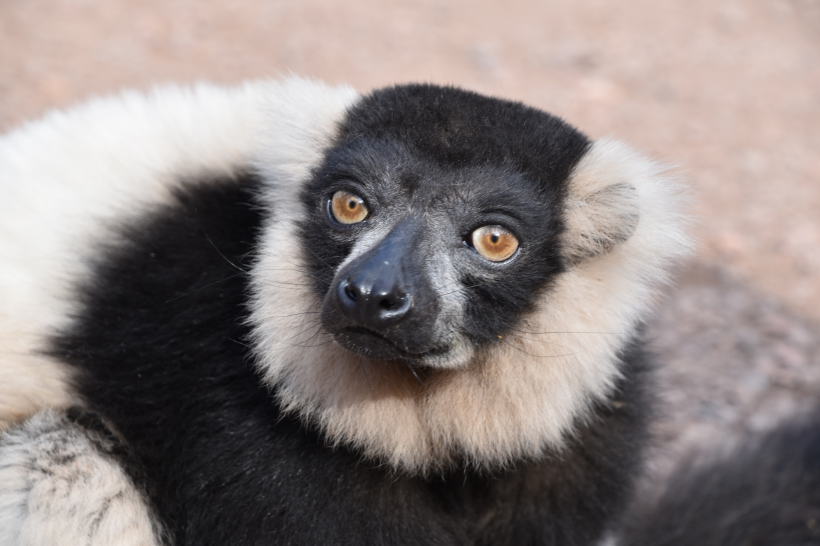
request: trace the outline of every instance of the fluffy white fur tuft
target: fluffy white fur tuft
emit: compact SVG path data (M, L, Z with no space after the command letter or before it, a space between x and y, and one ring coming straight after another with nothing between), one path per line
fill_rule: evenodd
M85 431L75 426L61 414L45 411L27 420L21 427L6 431L0 439L0 546L35 546L52 545L73 546L157 546L162 542L157 538L160 531L154 527L149 509L141 495L121 469L119 463L104 452L105 444L95 445Z
M521 332L500 341L492 350L477 354L467 368L437 371L422 386L402 365L390 366L352 354L331 340L318 322L321 303L308 289L309 280L301 269L302 255L292 236L301 213L294 196L310 171L309 165L294 177L278 179L292 187L275 186L272 200L283 194L290 205L288 214L272 218L265 231L264 240L254 272L252 318L257 356L268 381L278 387L279 396L286 408L319 425L329 442L356 446L368 456L406 472L429 472L445 467L458 455L478 467L494 467L561 447L574 424L584 420L593 399L606 399L619 375L618 355L650 308L657 285L666 281L669 264L689 252L690 242L684 232L680 189L662 173L664 169L617 142L604 140L594 143L572 174L567 213L568 233L566 243L573 264L520 327Z

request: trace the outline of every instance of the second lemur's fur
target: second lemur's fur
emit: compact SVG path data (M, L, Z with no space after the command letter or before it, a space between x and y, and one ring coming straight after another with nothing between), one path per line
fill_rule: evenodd
M813 415L793 419L772 430L747 440L721 456L692 457L679 466L668 480L651 496L637 500L624 517L624 526L618 544L625 546L742 546L755 545L778 546L808 546L820 544L820 417Z

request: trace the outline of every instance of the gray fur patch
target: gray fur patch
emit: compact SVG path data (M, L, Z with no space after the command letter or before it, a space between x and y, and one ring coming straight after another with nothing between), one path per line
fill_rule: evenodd
M66 546L160 546L162 534L141 492L135 487L112 454L117 442L110 436L82 427L62 412L44 411L0 436L0 481L3 485L0 495L0 546L40 546L50 544Z

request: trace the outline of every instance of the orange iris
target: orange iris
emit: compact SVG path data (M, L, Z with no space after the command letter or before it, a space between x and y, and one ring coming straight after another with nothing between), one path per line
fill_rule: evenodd
M367 216L369 212L362 199L355 195L345 191L341 190L335 193L331 200L331 211L334 219L343 224L354 224L363 221Z
M515 253L519 246L519 242L515 236L508 230L501 226L495 225L481 227L474 231L471 236L473 246L480 255L489 261L500 262L508 259Z

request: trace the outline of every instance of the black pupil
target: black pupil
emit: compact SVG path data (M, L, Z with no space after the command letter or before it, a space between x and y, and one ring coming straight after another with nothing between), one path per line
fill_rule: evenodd
M354 199L350 199L352 200L349 200L348 205L351 210L355 209L357 205L357 203Z
M500 238L500 234L496 233L493 233L491 237L491 240L493 244L498 243L498 242Z

